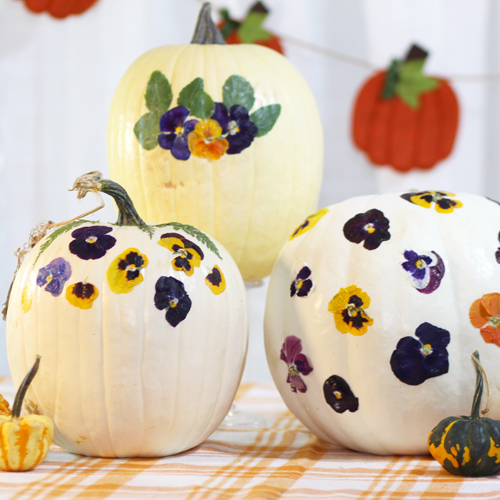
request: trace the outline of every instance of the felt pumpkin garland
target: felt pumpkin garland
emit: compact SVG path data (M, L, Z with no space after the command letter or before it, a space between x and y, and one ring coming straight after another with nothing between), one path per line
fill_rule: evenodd
M428 52L414 44L403 61L393 60L388 70L379 72L367 80L357 95L352 118L352 135L355 145L367 154L370 161L377 166L388 165L399 171L406 172L413 169L430 169L450 154L453 148L459 121L459 106L454 91L446 80L425 75L422 71Z
M41 13L46 12L55 18L60 19L66 18L70 15L79 15L86 11L95 4L98 0L24 0L25 5L30 11L38 14Z
M217 26L220 30L227 44L255 43L272 49L284 55L284 52L280 38L276 35L264 29L262 25L269 13L268 9L262 2L258 1L251 7L246 16L241 22L231 18L228 9L221 9L220 13L222 20Z

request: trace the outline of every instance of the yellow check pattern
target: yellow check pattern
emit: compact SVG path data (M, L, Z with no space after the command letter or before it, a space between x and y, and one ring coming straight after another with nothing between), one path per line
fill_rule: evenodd
M384 457L368 455L332 447L315 437L287 410L275 388L269 385L248 384L240 386L236 402L238 410L261 415L265 421L262 428L243 431L233 430L218 430L203 444L194 449L175 456L158 459L102 459L71 455L53 444L45 461L34 470L22 473L0 472L0 498L15 500L58 499L139 499L226 500L233 499L284 500L349 499L377 500L388 499L396 500L495 499L500 498L500 478L458 478L447 473L429 456L405 457ZM6 389L5 381L0 381L0 392Z

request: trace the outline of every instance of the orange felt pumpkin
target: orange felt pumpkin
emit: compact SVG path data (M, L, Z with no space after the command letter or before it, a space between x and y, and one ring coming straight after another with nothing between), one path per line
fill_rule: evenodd
M277 35L271 33L262 28L262 24L268 15L269 11L262 2L258 1L250 8L245 19L241 22L231 19L228 9L221 9L220 13L222 17L222 21L217 25L227 44L231 44L252 43L268 47L284 55L284 51L280 39Z
M454 92L446 80L427 76L422 73L422 68L428 53L419 47L413 45L404 61L394 60L389 70L380 72L369 79L360 90L355 103L352 124L352 133L355 146L366 152L371 162L376 165L389 165L400 171L408 171L415 168L429 169L448 156L453 148L459 121L459 106Z
M32 12L37 13L48 12L53 17L60 19L62 19L70 15L78 15L89 9L98 0L24 0L26 7Z

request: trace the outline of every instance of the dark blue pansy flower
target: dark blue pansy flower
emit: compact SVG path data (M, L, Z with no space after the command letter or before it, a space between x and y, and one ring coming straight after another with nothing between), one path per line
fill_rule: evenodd
M191 154L188 145L188 134L193 131L198 120L195 119L187 120L190 113L189 109L183 106L178 106L166 112L160 119L159 123L160 129L163 133L158 136L158 143L164 149L171 150L172 155L179 160L187 160Z
M403 268L407 273L407 278L418 291L425 294L429 294L438 288L444 275L445 271L444 263L440 256L434 251L427 253L418 254L416 251L408 250L403 253L406 261L401 264Z
M382 242L389 240L391 236L389 232L389 221L379 209L371 209L366 212L358 214L345 223L343 230L344 236L351 242L358 244L364 241L363 247L370 250L377 249Z
M495 252L495 256L498 263L500 264L500 248L497 248L499 249ZM498 238L500 242L500 233L499 231Z
M72 272L70 264L66 260L60 257L53 260L47 265L39 270L36 281L38 286L43 287L48 292L55 297L59 296L62 292L66 282L70 277Z
M450 335L448 331L426 322L420 325L416 330L415 334L417 338L411 337L405 337L399 340L396 349L392 354L390 361L392 370L396 377L403 382L409 385L418 385L430 378L442 375L448 372L449 366L448 353L446 348L450 341Z
M354 412L358 410L359 406L359 400L354 395L348 383L341 377L337 375L332 375L324 382L323 389L325 400L332 409L338 413L343 413L347 410Z
M162 276L158 280L155 286L156 292L154 298L156 308L160 310L166 310L166 319L171 326L175 327L186 318L190 310L192 303L190 298L185 290L183 283L175 278Z
M104 226L88 226L79 228L72 232L72 237L75 238L69 245L69 251L84 260L95 260L104 256L108 250L115 246L116 240L114 237L107 234L112 231L112 228Z
M295 294L299 297L304 297L308 296L312 289L314 284L310 277L312 273L310 269L305 265L299 272L293 281L290 288L290 295L292 298Z
M287 363L288 368L287 381L291 386L291 390L296 393L298 391L304 394L307 390L307 387L299 374L306 376L313 370L306 356L301 352L302 350L301 340L294 336L287 336L283 344L280 353L280 359Z
M233 105L228 112L226 106L222 103L215 103L215 111L211 118L219 123L222 129L222 132L229 144L226 154L237 154L249 147L257 135L258 130L256 125L251 121L247 109L240 105Z

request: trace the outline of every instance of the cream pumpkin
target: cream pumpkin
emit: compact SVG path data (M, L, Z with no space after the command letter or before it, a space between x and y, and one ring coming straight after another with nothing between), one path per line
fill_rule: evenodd
M490 418L500 417L500 241L500 206L489 199L473 195L428 191L356 197L319 211L299 226L281 251L271 275L265 313L265 340L268 363L275 382L287 406L313 433L326 441L359 451L380 454L427 454L427 437L440 420L448 416L469 414L475 373L469 354L477 349L490 378L492 391Z
M193 225L210 234L223 244L235 259L245 280L258 280L270 274L274 260L292 228L315 209L320 187L323 156L323 135L318 111L310 89L295 67L283 56L268 48L251 44L226 45L211 20L209 6L204 6L193 43L160 47L145 53L130 66L117 87L110 109L108 127L108 160L111 177L126 188L146 221L163 222L173 220Z
M222 245L194 228L178 224L145 226L118 185L93 173L83 177L85 186L80 195L88 190L105 192L115 197L121 214L117 224L77 221L56 229L37 244L26 257L13 284L7 317L8 357L14 383L18 385L35 353L43 356L43 366L26 395L25 405L29 412L49 416L55 424L54 442L71 452L102 457L163 456L179 452L198 445L218 427L231 405L243 370L247 344L247 316L245 288L236 264Z

